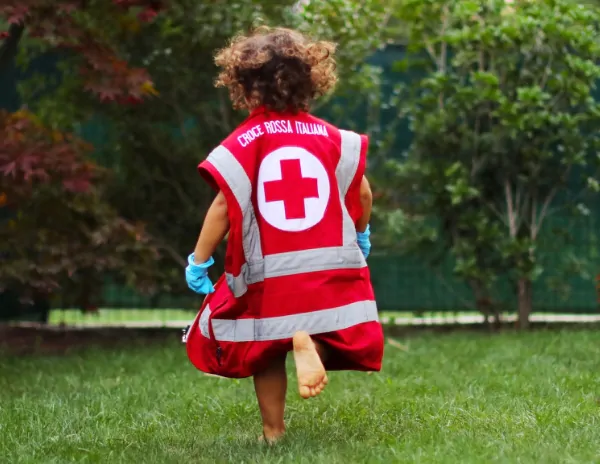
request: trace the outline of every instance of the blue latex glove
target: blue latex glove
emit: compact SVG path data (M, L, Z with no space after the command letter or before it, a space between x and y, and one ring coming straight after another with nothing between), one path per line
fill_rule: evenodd
M186 280L190 289L197 293L205 295L214 292L214 287L208 276L208 268L214 263L214 259L212 257L206 262L202 264L194 264L194 255L193 253L188 256L188 265L186 268Z
M365 259L369 256L371 248L370 238L370 225L367 225L365 232L357 232L357 242L359 247L364 255Z

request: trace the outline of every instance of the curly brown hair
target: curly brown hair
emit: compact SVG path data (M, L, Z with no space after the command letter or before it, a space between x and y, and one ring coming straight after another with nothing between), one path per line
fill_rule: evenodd
M234 108L252 110L262 106L276 112L290 111L296 113L300 111L308 111L311 101L333 89L337 81L335 58L334 60L335 44L324 41L312 41L297 31L281 28L258 27L247 36L240 35L233 38L229 46L217 52L215 59L216 65L222 68L215 82L215 86L228 88Z

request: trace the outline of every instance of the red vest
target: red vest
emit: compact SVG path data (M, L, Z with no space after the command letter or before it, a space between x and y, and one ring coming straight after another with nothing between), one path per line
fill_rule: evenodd
M383 342L368 267L356 241L355 224L362 214L359 191L366 164L367 137L339 129L306 113L296 115L269 113L258 109L199 165L200 173L216 188L224 193L228 206L230 225L225 263L225 276L216 285L216 291L207 297L196 320L187 335L188 354L193 364L201 370L230 377L250 376L267 361L270 353L288 350L294 333L302 329L315 336L327 334L350 334L349 329L374 323L373 362L362 366L366 370L379 369ZM363 363L354 361L345 366L360 369ZM349 347L337 347L348 353ZM351 339L346 344L357 345Z

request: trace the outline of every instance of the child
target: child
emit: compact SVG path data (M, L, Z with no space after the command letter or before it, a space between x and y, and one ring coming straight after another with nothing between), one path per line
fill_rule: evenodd
M247 37L238 37L216 55L216 64L222 68L215 85L228 88L234 107L250 111L249 117L198 166L201 174L218 192L206 216L194 253L190 255L185 277L192 291L208 295L186 337L187 349L191 362L202 371L228 377L253 377L263 424L263 439L272 444L285 433L284 414L287 379L285 363L287 353L293 350L300 394L304 399L319 395L328 383L327 370L379 371L383 354L383 339L366 260L370 250L369 227L372 199L369 183L364 176L368 137L339 129L307 113L312 100L334 88L336 81L333 43L312 41L293 30L260 28ZM225 274L213 288L206 271L213 263L212 254L228 233Z

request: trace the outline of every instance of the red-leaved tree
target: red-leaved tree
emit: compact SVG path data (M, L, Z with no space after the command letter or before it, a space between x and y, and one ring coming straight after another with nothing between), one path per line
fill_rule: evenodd
M92 308L104 276L108 273L120 276L128 283L143 284L146 271L158 255L140 224L132 224L120 218L102 198L104 171L90 160L89 153L94 149L73 135L45 127L33 114L21 109L15 113L0 111L0 274L0 292L9 290L18 294L22 299L47 298L58 295L70 303L86 308ZM114 37L98 28L100 19L105 18L141 24L152 21L164 5L155 0L72 1L42 0L5 0L0 7L0 21L8 25L7 31L0 32L0 74L14 62L21 41L26 37L42 45L41 50L62 51L77 60L84 88L100 100L115 104L140 103L155 92L151 79L145 69L131 65L119 55Z

